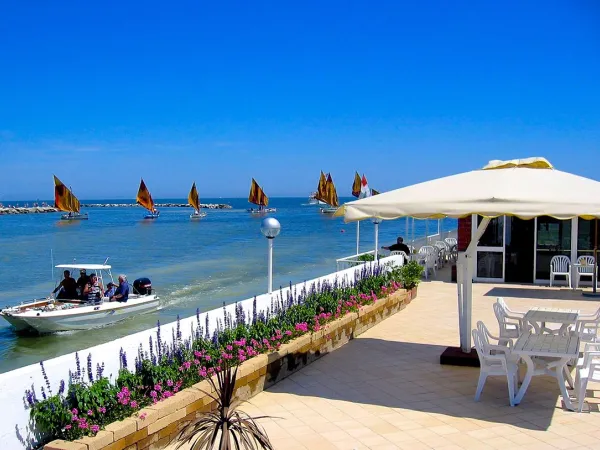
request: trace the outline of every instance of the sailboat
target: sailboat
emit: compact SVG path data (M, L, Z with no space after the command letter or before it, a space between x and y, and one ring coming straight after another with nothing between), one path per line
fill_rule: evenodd
M194 212L190 215L190 219L194 220L198 220L204 217L206 217L206 213L200 211L200 204L199 197L195 182L194 182L188 196L188 203L194 208Z
M160 213L155 207L152 197L142 178L136 199L136 202L148 210L148 213L144 217L144 219L150 219L150 220L158 218Z
M276 211L276 208L267 208L269 202L269 198L266 195L263 190L258 184L253 177L252 180L248 201L253 204L258 205L258 209L251 208L247 211L253 214L262 214Z
M88 220L88 213L80 214L80 202L66 186L54 175L55 193L55 208L68 214L61 215L61 220L73 221L78 220Z
M337 194L336 189L331 176L329 172L327 176L321 171L317 192L315 198L325 203L328 206L320 208L320 212L324 214L334 214L338 207L339 207L339 203Z

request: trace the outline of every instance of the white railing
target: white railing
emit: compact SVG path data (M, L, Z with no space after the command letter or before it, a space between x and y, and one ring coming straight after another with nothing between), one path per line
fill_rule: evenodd
M412 241L405 240L405 244L415 247L416 252L421 246L433 244L437 241L442 241L446 238L450 237L457 238L457 230L449 230L441 233L441 236L437 233L416 239ZM336 270L340 271L357 265L365 262L364 260L360 260L360 257L366 255L375 255L375 249L370 251L364 252L336 259ZM378 249L378 257L381 258L388 256L389 252L384 250Z

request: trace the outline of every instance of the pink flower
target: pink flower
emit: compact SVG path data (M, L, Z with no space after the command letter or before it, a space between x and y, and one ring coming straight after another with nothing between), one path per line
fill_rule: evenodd
M150 398L151 396L154 400L156 398L158 394L157 393L157 392L153 390L153 391L150 392Z
M232 351L233 349L234 348L230 345L227 345L226 348L228 351Z
M139 417L141 420L145 420L146 416L147 418L147 413L143 413L139 415Z
M131 401L130 406L131 408L136 409L137 409L138 405L137 402L133 401Z
M92 410L88 410L87 413L88 416L92 416L93 415L93 411Z
M205 358L206 361L211 361L212 359L210 355L206 355Z
M77 415L73 414L72 417L72 421L78 421L79 419Z
M171 387L174 384L172 380L168 379L170 380L167 380L167 386Z
M162 391L162 386L160 384L156 384L154 387L155 392L156 391L160 391L158 392Z
M78 427L81 429L87 429L88 427L88 426L87 422L80 421Z
M69 430L73 427L69 424L65 426L66 431L67 430Z
M92 425L90 428L90 430L94 433L98 433L98 432L100 429L101 428L97 425Z
M163 397L164 398L168 398L173 396L173 393L169 391L165 391L162 393Z
M77 415L78 414L78 410L75 408L74 409L73 408L71 412L73 415Z
M293 333L289 330L288 330L284 333L288 336L291 336L292 334Z

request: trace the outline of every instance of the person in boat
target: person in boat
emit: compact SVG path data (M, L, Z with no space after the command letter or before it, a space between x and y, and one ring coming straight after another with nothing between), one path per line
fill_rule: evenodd
M56 288L52 292L52 294L56 294L58 291L57 299L78 299L77 284L74 278L70 277L70 271L66 269L63 273L64 277Z
M81 269L80 272L80 276L76 282L76 286L80 294L80 298L85 301L84 291L86 286L89 282L89 278L86 273L86 269Z
M411 254L409 247L405 244L404 245L402 236L397 238L397 243L390 246L382 246L382 250L383 249L391 251L403 251L407 256Z
M110 299L110 301L127 302L129 293L129 286L127 281L127 277L123 274L118 276L119 284L114 295Z
M107 289L104 293L104 297L108 297L109 299L116 294L116 288L117 287L114 283L110 282L107 285Z
M103 288L102 284L100 283L96 274L90 274L88 284L85 286L84 291L85 300L89 303L96 304L101 303L102 300Z

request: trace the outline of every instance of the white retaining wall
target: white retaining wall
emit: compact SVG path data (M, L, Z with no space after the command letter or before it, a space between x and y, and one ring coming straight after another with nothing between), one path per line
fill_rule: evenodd
M34 447L37 440L31 427L27 402L24 391L34 385L38 399L42 398L40 388L45 385L39 364L33 364L0 375L0 449L25 449ZM129 369L133 369L140 344L148 352L150 336L156 341L157 327L117 339L113 341L78 351L82 368L86 367L88 354L91 353L94 375L97 363L105 364L104 376L116 377L120 368L120 352L121 348L126 352ZM76 372L75 352L45 361L44 366L51 384L52 392L57 393L61 379L68 383L69 371ZM356 273L363 265L354 267L291 286L293 291L296 287L298 295L303 287L310 289L311 285L320 282L347 279L353 281ZM221 307L200 314L200 325L205 328L206 314L209 314L209 324L211 335L216 326L217 318L223 320L223 308ZM279 300L280 290L271 293L256 296L258 313L271 307L271 300ZM197 322L196 315L179 320L183 340L190 338L193 329ZM176 326L176 321L168 324L161 324L161 337L163 342L171 343L172 339L172 331ZM244 308L247 320L252 318L254 297L237 302ZM392 256L380 259L380 263L402 264L402 256ZM226 310L235 318L235 302L226 306ZM288 286L281 290L285 302L290 287Z

